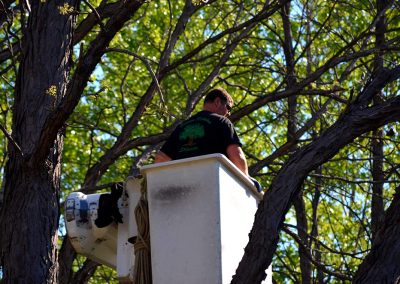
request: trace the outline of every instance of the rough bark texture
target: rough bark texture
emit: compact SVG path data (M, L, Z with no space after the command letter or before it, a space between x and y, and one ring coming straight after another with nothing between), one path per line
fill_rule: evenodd
M59 269L59 283L61 284L65 284L70 283L70 281L72 277L72 265L74 260L76 256L76 253L72 245L67 236L65 236L60 250Z
M64 15L60 14L59 6L63 6L65 2L57 1L48 1L44 2L34 1L30 5L31 11L22 43L22 57L17 80L13 116L13 124L12 137L16 144L9 143L9 159L5 171L5 191L4 202L1 213L1 254L3 269L3 283L57 283L57 234L59 214L60 162L63 143L62 133L56 131L51 137L48 144L43 144L38 141L45 122L48 117L65 93L69 69L72 44L72 30L74 18L70 12ZM34 159L34 153L40 150L46 154L42 159ZM69 7L75 7L75 2L69 1Z
M383 170L383 160L384 156L383 151L383 131L380 129L373 132L373 137L371 142L372 146L372 177L374 182L372 186L372 191L371 214L371 221L372 241L374 241L376 234L380 227L383 220L384 214L384 202L382 194L383 194L384 175Z
M320 187L322 178L318 177L315 180L315 192L312 201L312 224L311 233L310 248L312 247L312 243L314 242L313 255L315 259L318 263L321 263L321 258L320 245L318 241L319 232L318 229L319 224L318 217L318 208L320 200L321 194ZM324 273L317 265L316 270L317 270L315 280L314 278L314 283L324 283ZM322 167L318 167L315 171L317 175L322 175Z
M397 191L392 202L385 215L384 223L378 232L370 252L361 265L354 278L354 283L369 283L373 284L378 283L399 283L400 279L400 240L398 236L400 235L400 189L397 187Z
M88 283L89 280L96 270L99 265L99 264L91 260L87 259L81 268L75 274L71 282L69 283L74 284L81 284Z
M305 205L303 197L303 193L301 190L295 198L293 202L296 214L296 219L298 235L304 245L305 243L306 247L308 243L308 233L307 235L308 227ZM301 279L302 284L311 283L311 264L309 259L305 251L306 248L299 246L298 250L300 258Z
M372 163L372 176L374 183L372 187L371 217L372 241L374 241L377 232L380 226L384 216L384 201L382 196L384 183L383 162L384 155L383 150L383 131L379 129L373 132L373 137L371 141ZM376 39L376 48L383 50L385 45L386 19L385 15L382 15L376 23L375 35ZM381 51L374 57L374 73L378 72L383 66L383 55ZM377 8L377 14L380 14L386 8L388 0L376 0ZM381 92L378 92L373 99L374 104L378 104L382 103Z
M284 166L273 181L270 188L266 193L257 210L254 224L249 236L250 240L245 249L245 253L239 265L231 283L260 283L265 277L265 270L271 263L279 239L279 235L285 216L308 173L331 158L343 147L362 134L377 128L392 121L400 120L400 98L398 97L374 107L367 107L374 95L378 92L387 84L399 78L400 67L390 70L382 70L378 76L372 81L349 107L337 122L321 134L318 139L297 151Z
M13 3L15 1L11 0L4 0L1 2L0 9L0 26L6 21L7 17L7 13L9 13L10 7Z
M287 72L286 77L286 82L288 89L296 85L296 78L295 67L294 52L292 42L293 41L292 37L290 17L290 11L291 1L289 1L284 5L282 7L280 13L282 18L284 33L284 40L283 45L286 63ZM294 207L296 214L296 220L298 231L298 235L304 245L308 243L308 238L307 234L308 228L302 191L301 190L294 200ZM288 124L287 141L289 142L296 143L297 121L297 96L293 95L288 98ZM301 282L305 284L311 283L311 264L303 247L299 246L298 250L300 258Z

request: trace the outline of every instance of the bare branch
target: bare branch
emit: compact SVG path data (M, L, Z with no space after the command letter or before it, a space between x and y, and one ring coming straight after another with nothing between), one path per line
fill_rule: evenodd
M161 88L161 87L158 80L156 75L153 70L150 64L148 59L133 52L129 51L125 49L113 48L109 48L105 50L105 53L110 52L116 52L130 55L138 59L144 63L152 78L154 83L155 83L157 90L160 96L160 98L163 104L165 105L165 102Z
M24 154L21 148L12 137L4 127L4 126L0 124L0 129L4 134L7 138L12 144L16 149L23 158L24 156Z
M320 109L318 112L314 113L312 117L307 121L303 127L296 131L297 132L293 135L293 139L288 141L283 145L277 149L274 153L253 165L249 167L249 171L250 175L255 175L264 167L268 164L272 163L275 159L285 154L296 146L298 141L301 137L303 135L309 130L322 115L326 111L329 104L331 103L332 99L328 99Z
M331 275L341 280L351 280L353 279L349 276L344 274L329 270L324 264L317 261L313 256L310 251L310 249L307 245L303 243L299 236L286 227L283 227L282 230L293 238L300 247L300 248L306 257L317 267L321 270L329 275Z

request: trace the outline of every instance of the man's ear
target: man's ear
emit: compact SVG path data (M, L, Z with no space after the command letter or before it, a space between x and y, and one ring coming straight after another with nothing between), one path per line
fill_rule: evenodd
M220 97L216 97L214 101L214 102L217 108L218 107L220 106L222 102Z

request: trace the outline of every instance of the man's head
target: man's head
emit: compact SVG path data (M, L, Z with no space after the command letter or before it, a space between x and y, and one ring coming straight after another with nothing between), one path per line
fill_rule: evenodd
M230 114L230 110L233 106L233 100L232 98L226 90L222 88L215 88L208 93L205 98L204 103L203 109L209 111L216 113L223 116L226 116Z

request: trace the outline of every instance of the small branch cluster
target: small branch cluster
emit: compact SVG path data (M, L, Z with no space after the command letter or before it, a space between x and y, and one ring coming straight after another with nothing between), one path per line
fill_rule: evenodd
M65 4L62 6L58 6L59 13L62 15L66 15L71 14L74 10L74 8L67 3L63 3Z

